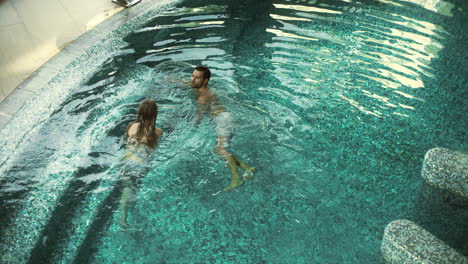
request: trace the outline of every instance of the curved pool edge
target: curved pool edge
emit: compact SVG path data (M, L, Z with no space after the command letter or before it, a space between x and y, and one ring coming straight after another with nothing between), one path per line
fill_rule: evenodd
M0 104L0 147L2 153L11 153L16 146L34 132L53 111L57 105L57 97L63 98L67 93L81 81L91 75L104 61L117 52L127 44L122 39L133 31L151 19L164 9L180 1L181 0L146 0L130 8L125 9L115 14L101 23L72 42L34 72L22 83L4 100ZM0 159L0 168L7 159L9 155L3 155Z
M121 48L128 44L122 39L160 13L178 2L178 0L148 1L148 0L130 9L118 13L90 31L84 34L65 48L58 54L42 66L10 95L22 106L13 115L6 125L0 131L1 152L6 154L0 158L0 175L4 175L1 171L8 169L6 165L14 153L28 147L25 143L33 135L38 132L44 123L66 97L71 89L90 76L111 56L119 53ZM57 201L49 200L40 215L29 211L26 204L19 205L18 211L12 219L17 219L5 227L5 233L9 236L4 236L1 241L0 254L8 259L8 263L26 263L30 257L31 251L39 240L41 233L47 223L49 213L54 209ZM25 231L28 235L28 239L24 239ZM51 81L43 81L49 77ZM17 244L20 240L22 245Z
M107 37L113 31L133 18L140 15L157 2L169 2L167 1L146 0L130 8L124 9L114 14L90 30L81 35L58 53L36 69L20 84L17 86L13 92L0 102L0 132L4 129L17 112L21 109L26 102L36 94L66 66L97 42Z

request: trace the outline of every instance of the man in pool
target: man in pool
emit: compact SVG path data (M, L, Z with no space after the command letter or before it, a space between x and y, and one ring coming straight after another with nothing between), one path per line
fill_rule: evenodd
M227 165L231 172L231 181L224 191L230 191L243 183L243 179L252 179L255 169L248 166L232 153L227 150L231 138L232 138L234 130L234 121L230 113L225 110L216 97L208 88L208 83L211 76L210 70L204 66L198 66L193 70L190 87L194 89L197 106L197 112L195 121L197 125L205 115L209 115L211 117L215 124L217 135L217 144L215 148L216 153L226 159ZM244 176L241 178L237 170L237 167L241 167L244 171Z

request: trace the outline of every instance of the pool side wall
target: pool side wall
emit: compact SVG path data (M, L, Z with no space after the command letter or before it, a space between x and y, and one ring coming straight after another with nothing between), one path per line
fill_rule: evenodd
M90 0L73 1L67 0L47 0L43 1L31 0L16 1L12 0L2 0L0 6L0 103L10 94L26 79L43 64L74 40L124 8L107 0L96 1ZM59 70L53 67L49 67L49 71Z
M27 148L26 144L22 144L39 130L44 122L76 86L94 74L107 59L120 53L127 44L123 39L135 29L140 28L160 13L178 2L174 0L165 0L153 1L147 0L128 10L118 13L82 36L65 48L45 65L55 65L59 71L48 81L38 88L39 82L34 77L24 83L25 87L36 87L36 91L23 98L24 104L13 116L0 132L0 177L2 177L2 168L9 168L8 163L13 160L11 156ZM10 225L5 227L5 235L0 240L0 256L9 263L27 263L34 247L41 238L41 234L47 224L48 218L57 204L57 200L49 200L44 203L40 212L31 207L26 203L17 216L13 216L16 220ZM65 190L67 186L61 186L58 191ZM29 234L25 240L24 233Z

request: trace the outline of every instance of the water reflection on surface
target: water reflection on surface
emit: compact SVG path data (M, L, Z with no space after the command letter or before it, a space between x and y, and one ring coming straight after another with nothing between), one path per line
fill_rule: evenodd
M455 6L455 5L446 1L440 0L441 1L427 0L401 0L401 1L415 4L425 8L431 11L439 13L446 16L452 16L452 10ZM398 3L394 1L382 0L378 0L380 1L387 4L391 4L399 6L405 6L402 4Z
M128 45L104 64L94 76L77 87L43 125L42 129L25 142L35 147L10 154L11 160L0 168L3 176L0 191L8 214L2 216L8 224L1 230L4 244L19 247L16 258L21 261L30 257L39 257L50 262L141 263L164 263L215 262L221 259L239 263L289 263L376 263L379 259L379 244L385 224L397 218L411 218L423 152L435 144L432 120L425 116L426 112L437 113L445 103L436 98L442 93L432 84L442 77L433 64L443 53L450 35L449 4L443 1L379 1L367 4L349 1L227 1L187 1L161 14L126 38ZM134 109L144 97L157 99L161 112L157 123L167 132L151 164L153 168L143 181L134 220L136 240L121 232L116 223L115 198L119 194L114 185L125 125L135 117ZM233 148L258 168L258 174L253 182L228 195L218 191L226 182L226 168L212 152L214 135L208 120L198 128L193 127L194 106L191 90L183 83L190 78L192 66L203 63L213 70L211 86L227 109L239 122L238 132L233 141ZM456 141L447 140L445 145L456 146ZM29 236L27 241L20 241L26 231ZM25 159L35 160L30 164L22 164ZM26 170L37 176L29 179ZM74 228L64 229L63 222Z
M338 95L343 99L362 112L380 117L396 114L402 116L407 116L407 111L416 109L405 99L417 99L409 88L424 88L423 76L432 77L430 62L443 47L440 41L443 41L444 30L428 22L411 19L406 16L393 13L387 13L380 9L376 11L367 6L358 4L357 7L345 7L349 13L359 9L359 17L354 19L356 26L354 30L334 33L332 28L328 33L316 32L309 35L314 36L314 40L327 40L344 46L332 51L333 60L325 61L313 65L314 70L321 72L320 68L333 69L337 72L345 68L354 75L352 83L341 75L331 74L336 79L336 83L340 83L348 89L355 83L365 83L372 80L374 88L370 91L358 85L353 88L362 89L363 95L377 100L359 103L360 94L353 92ZM307 38L295 36L304 32L312 32L314 27L302 24L305 17L322 13L341 14L341 11L330 10L326 12L322 9L310 8L299 5L287 5L275 4L276 11L286 15L272 14L271 17L283 25L277 29L267 29L267 31L284 38L277 41L273 37L273 43L278 42L283 47L281 52L273 52L273 60L278 61L275 57L286 57L288 53L294 53L298 45L302 45L302 52L310 48L310 43L284 45L285 38ZM304 80L312 80L323 85L327 80L315 74L308 76L304 76ZM281 59L286 63L278 65L280 69L295 56L290 55L288 59ZM304 61L305 54L299 58L303 63L312 64L314 60ZM394 89L394 94L389 94L380 88ZM300 23L301 30L290 23ZM330 50L326 49L323 57L329 56ZM313 55L321 57L322 53L316 51ZM271 47L280 46L273 44L266 44ZM372 110L376 105L380 110ZM329 21L336 21L332 16ZM289 72L294 75L293 70Z

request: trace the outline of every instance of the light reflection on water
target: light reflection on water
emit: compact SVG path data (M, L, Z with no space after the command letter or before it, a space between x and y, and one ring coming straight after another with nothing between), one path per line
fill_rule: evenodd
M453 16L452 11L453 8L455 7L454 4L441 0L442 1L421 0L403 0L401 1L412 3L418 5L427 9L434 12L447 16ZM387 4L395 4L393 5L403 6L403 5L392 1L382 0L378 0L380 1Z
M418 171L424 151L434 146L435 140L429 140L433 129L430 119L424 119L424 113L438 107L428 102L444 103L432 100L433 86L440 74L434 67L433 61L444 52L444 43L450 35L443 25L432 24L429 11L407 12L405 2L391 3L382 0L379 5L344 2L331 4L286 1L215 4L198 7L196 2L187 2L162 14L127 38L128 46L104 64L94 76L75 89L60 105L38 134L30 136L28 143L35 146L30 150L11 154L12 161L0 169L7 176L19 175L17 181L2 181L1 193L8 201L9 225L2 230L5 245L19 244L23 254L52 261L109 263L114 262L214 262L223 258L233 262L286 263L294 258L297 262L372 263L379 259L379 243L385 224L396 218L413 218L413 203L418 184ZM145 97L157 99L160 111L158 123L165 131L165 135L151 161L152 169L145 178L139 192L132 234L139 239L131 239L117 227L115 179L122 150L122 135L127 123L134 118L138 102ZM239 121L238 132L232 143L233 151L258 168L255 181L229 194L219 192L227 182L227 168L212 151L215 136L208 119L196 130L192 124L195 109L191 92L184 83L189 78L192 66L203 63L209 66L214 74L210 83L226 107ZM447 10L447 3L440 1L439 6L424 2L417 3L430 10ZM26 169L37 176L34 181L20 182ZM20 230L29 231L29 244L20 242ZM23 159L37 156L37 162L20 167ZM62 221L74 228L67 230L57 223ZM443 143L454 147L457 141L448 140Z
M314 35L317 39L328 40L346 45L347 53L340 53L339 49L332 51L334 58L347 61L346 68L363 78L358 78L353 82L365 82L370 79L376 82L379 87L395 89L395 93L409 99L416 99L407 88L425 88L422 79L422 75L432 77L430 62L443 47L440 43L443 39L444 31L432 24L424 21L419 22L402 15L391 13L387 14L381 11L376 14L362 6L360 10L360 16L356 21L359 25L357 30L352 31L349 35L341 37L337 36L333 37L342 41L336 41L328 34L323 37L316 33ZM350 98L346 95L340 94L339 96L363 113L369 114L379 117L395 114L406 116L407 109L413 110L414 106L398 103L398 96L393 96L392 100L378 91L372 91L362 90L365 95L385 104L384 109L388 106L392 108L393 112L383 114L381 110L370 110L355 98ZM298 5L274 5L278 8L287 10L289 16L271 15L284 26L280 29L266 29L278 36L293 38L305 38L293 34L288 31L297 32L296 27L284 22L294 20L294 11L300 11L304 14L323 11ZM332 60L327 63L322 62L318 65L312 65L314 71L319 71L319 67L327 68L330 64L337 65L336 61ZM311 80L319 85L324 80L318 73L314 79L308 74L305 80ZM274 53L282 57L293 58L286 55L288 51L296 48L283 45L283 49L288 50L282 54ZM285 64L292 63L288 60L283 63L277 64L280 72ZM356 69L364 69L372 74L356 71ZM407 29L394 28L396 25L403 26ZM373 18L372 22L366 19L368 17ZM344 85L349 88L349 82ZM320 52L313 55L320 56ZM277 41L283 43L284 39ZM298 21L303 20L299 16ZM276 44L268 44L272 47ZM381 24L384 20L386 25ZM302 29L299 33L305 32Z

